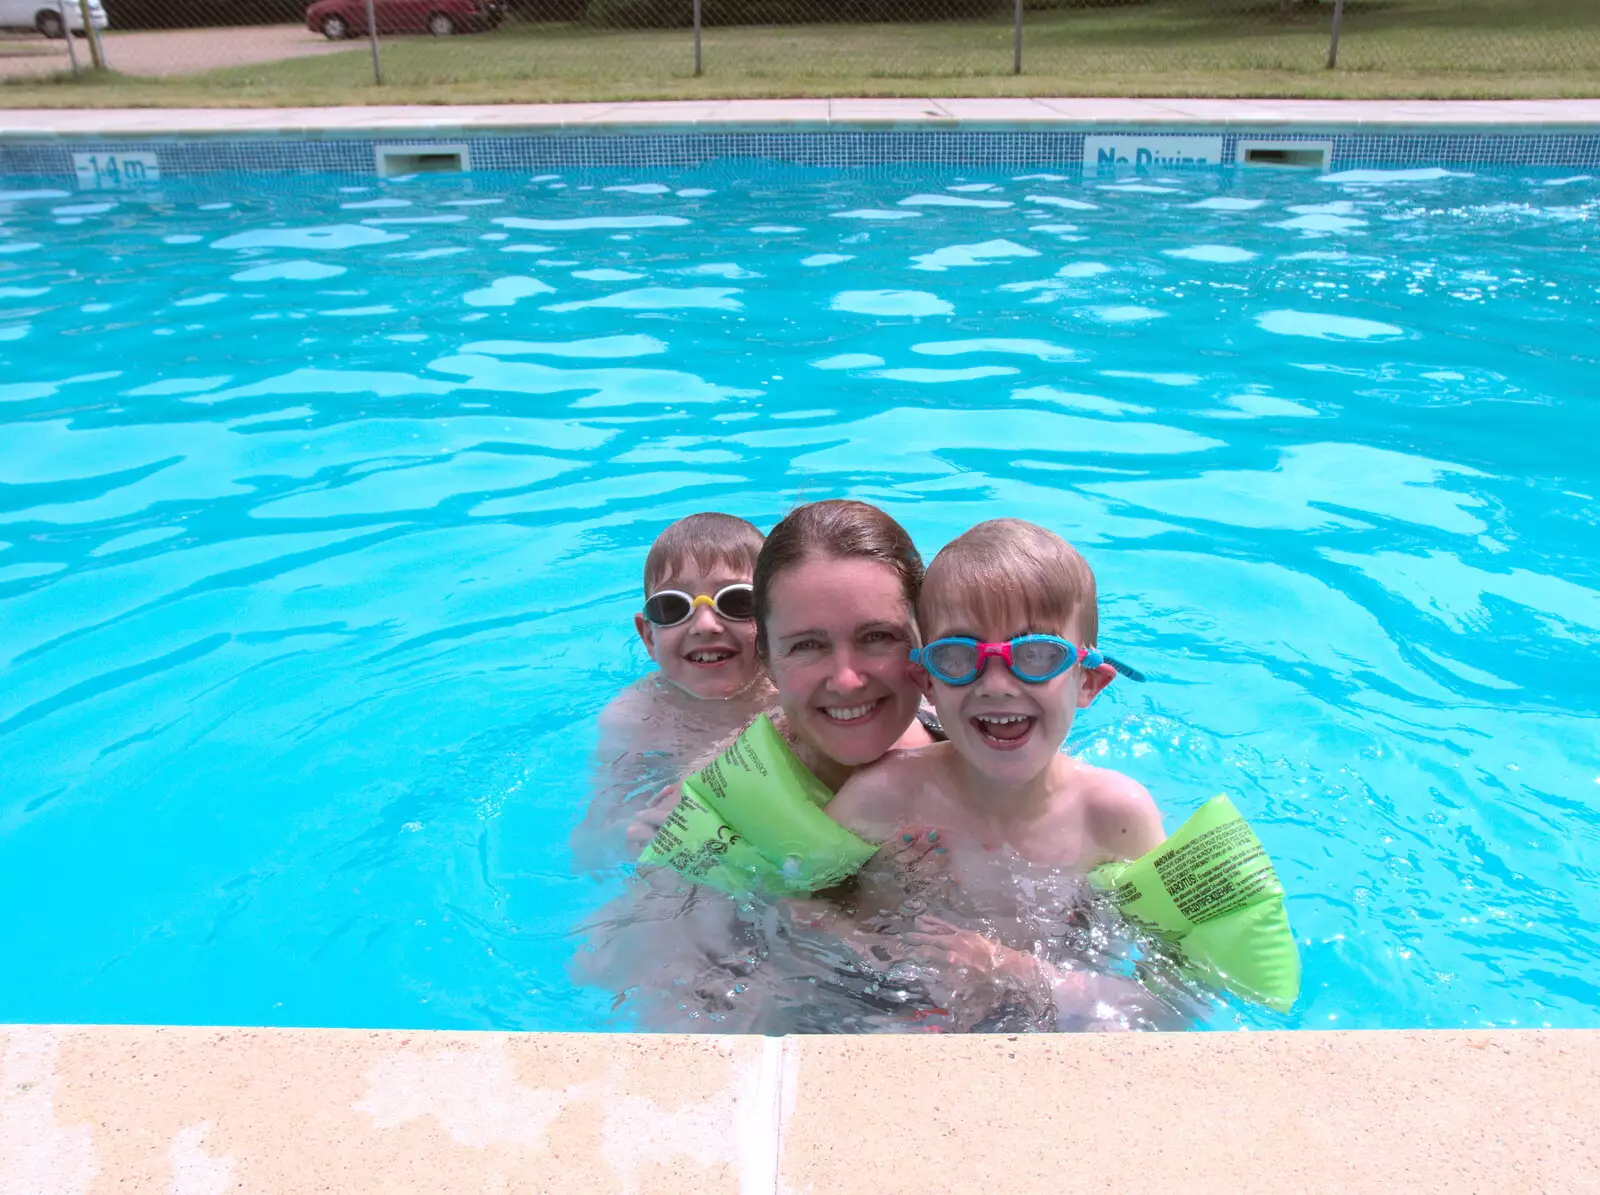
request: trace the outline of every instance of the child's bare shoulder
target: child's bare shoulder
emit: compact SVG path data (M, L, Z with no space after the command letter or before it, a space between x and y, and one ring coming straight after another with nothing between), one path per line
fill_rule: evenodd
M925 747L891 750L879 760L856 771L829 804L828 812L835 820L867 838L892 832L915 807L919 796L941 766L939 756L947 751L947 743Z
M1078 791L1089 833L1096 846L1114 858L1137 858L1157 846L1165 837L1159 811L1145 787L1124 773L1075 761L1078 774Z
M656 677L650 676L641 678L626 686L614 695L600 713L598 723L602 731L613 730L634 725L661 700L660 687Z

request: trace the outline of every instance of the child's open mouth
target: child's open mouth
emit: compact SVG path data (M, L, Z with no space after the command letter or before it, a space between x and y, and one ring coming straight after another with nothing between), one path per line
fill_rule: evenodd
M704 648L685 653L684 657L688 662L702 668L715 668L737 657L739 653L735 649L723 647Z
M1037 720L1034 716L1016 714L1005 714L971 718L970 721L985 743L994 749L1005 750L1017 749L1027 741Z
M868 702L847 706L818 707L823 716L836 725L852 725L861 723L871 718L889 698L885 697Z

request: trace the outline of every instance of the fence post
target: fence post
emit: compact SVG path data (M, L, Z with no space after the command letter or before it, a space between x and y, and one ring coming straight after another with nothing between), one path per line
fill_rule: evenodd
M79 72L79 66L66 9L66 0L58 0L58 10L62 22L63 36L66 43L72 73L76 76Z
M694 69L695 77L702 77L702 5L701 0L693 0Z
M383 82L374 0L366 0L366 6L374 79L375 84L381 86Z
M104 69L106 65L104 58L103 49L98 36L98 31L93 23L87 0L79 0L79 8L85 31L85 36L88 43L92 63L95 69ZM64 32L65 36L70 39L73 33L68 27Z
M1013 73L1019 76L1022 72L1022 36L1023 0L1015 0L1014 13L1014 54Z
M1331 70L1336 67L1337 62L1344 4L1344 0L1335 0L1328 54L1325 68Z

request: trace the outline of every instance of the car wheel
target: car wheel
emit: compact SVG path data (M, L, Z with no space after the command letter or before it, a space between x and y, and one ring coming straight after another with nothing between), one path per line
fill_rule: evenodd
M329 15L324 18L321 24L321 30L326 38L330 40L340 40L350 37L351 31L348 22L342 17L338 15Z
M437 37L445 37L453 35L456 31L456 27L453 21L448 15L441 13L435 13L428 16L427 27L430 34Z
M48 10L42 10L37 13L35 21L35 28L44 37L54 39L62 38L66 32L60 13Z

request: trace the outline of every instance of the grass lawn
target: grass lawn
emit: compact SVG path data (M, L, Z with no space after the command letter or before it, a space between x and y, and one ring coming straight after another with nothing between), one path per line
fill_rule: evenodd
M1324 70L1331 4L1304 5L1295 16L1281 17L1270 0L1243 11L1237 0L1153 0L1119 6L1029 10L1024 23L1024 75L1012 75L1010 17L945 23L711 28L704 32L705 75L694 79L689 30L607 31L576 26L511 23L490 34L449 39L389 38L383 45L386 85L374 87L364 41L349 52L158 80L118 77L16 81L0 84L0 106L218 106L513 102L731 97L985 95L1166 95L1339 97L1564 97L1600 95L1600 0L1348 0L1338 70Z

